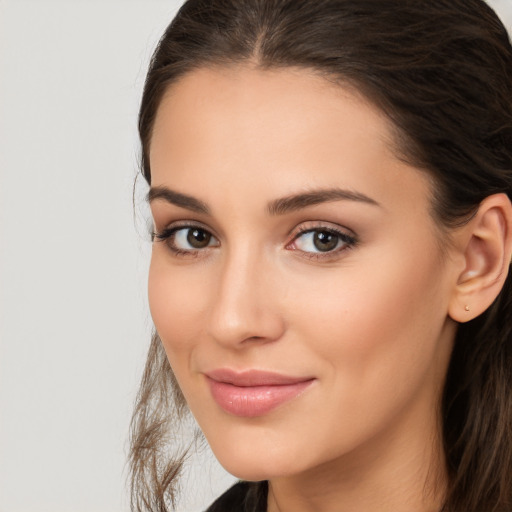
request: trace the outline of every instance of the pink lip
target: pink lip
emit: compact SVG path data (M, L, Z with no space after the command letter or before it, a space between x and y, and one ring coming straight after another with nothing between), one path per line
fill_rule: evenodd
M252 370L239 373L228 369L218 369L206 374L213 398L222 409L231 414L244 417L254 417L263 415L284 403L296 397L304 391L316 379L309 377L292 377L270 372Z

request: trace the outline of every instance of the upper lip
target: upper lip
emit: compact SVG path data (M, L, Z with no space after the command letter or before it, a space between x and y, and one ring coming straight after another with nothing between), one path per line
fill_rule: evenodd
M215 381L229 384L240 387L261 386L267 386L290 385L308 381L313 379L313 377L297 377L289 376L273 372L253 369L249 370L239 371L224 368L206 372L205 375L209 378Z

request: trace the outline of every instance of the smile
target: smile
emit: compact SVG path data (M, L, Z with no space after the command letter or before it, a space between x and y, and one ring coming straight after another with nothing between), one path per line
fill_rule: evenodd
M217 370L206 374L213 399L225 412L242 417L254 417L261 416L302 394L316 379L310 377L304 378L295 378L273 373L258 371L252 371L237 373L230 370Z

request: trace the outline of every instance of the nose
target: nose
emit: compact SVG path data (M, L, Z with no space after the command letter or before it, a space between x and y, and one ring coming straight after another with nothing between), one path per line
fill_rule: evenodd
M261 255L249 254L241 251L237 254L231 254L226 257L216 278L215 294L212 298L208 328L210 337L226 347L235 348L245 347L250 342L266 343L278 340L284 332L285 324L281 309L277 304L276 298L279 294L278 285L272 277L271 266Z

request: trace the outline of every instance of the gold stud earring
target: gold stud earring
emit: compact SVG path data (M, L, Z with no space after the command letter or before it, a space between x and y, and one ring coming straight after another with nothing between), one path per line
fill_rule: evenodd
M465 309L465 311L469 312L470 310L469 306L467 304L464 309Z

